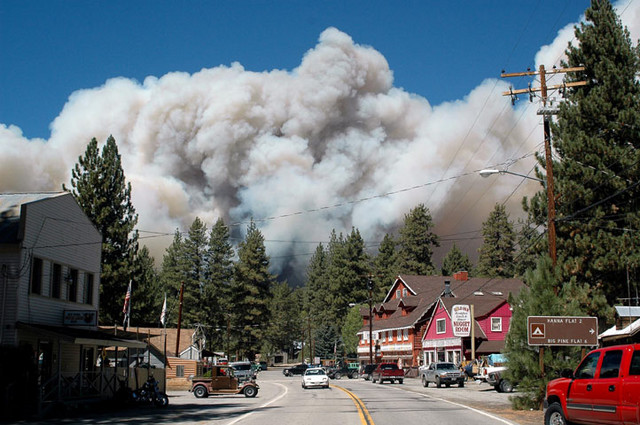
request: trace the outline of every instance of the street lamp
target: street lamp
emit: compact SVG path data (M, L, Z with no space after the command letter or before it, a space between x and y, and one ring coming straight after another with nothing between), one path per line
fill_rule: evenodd
M369 357L370 363L368 364L373 364L373 345L372 347L373 341L373 335L372 328L373 330L372 303L372 295L373 285L372 278L373 277L369 276L367 287L369 294L368 298L369 310Z
M551 257L553 265L555 268L556 262L556 242L555 219L555 200L553 190L553 181L551 173L551 166L549 162L547 164L548 173L547 171L547 187L548 209L548 229L549 251L550 259ZM509 174L537 181L544 184L544 180L513 172L506 170L488 169L484 169L478 172L483 177L487 177L496 174Z
M479 171L479 174L483 177L487 177L491 175L498 174L509 174L521 177L527 179L528 179L537 181L541 183L545 182L541 179L522 174L517 173L506 170L490 169L484 169Z

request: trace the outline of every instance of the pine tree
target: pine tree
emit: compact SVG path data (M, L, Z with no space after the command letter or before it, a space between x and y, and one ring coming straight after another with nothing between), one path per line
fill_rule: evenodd
M357 332L363 327L363 320L360 314L360 307L366 304L357 304L350 308L345 320L341 335L345 353L349 356L357 357L357 348L359 343L359 339Z
M204 316L203 321L206 325L207 340L211 351L215 348L224 346L228 311L231 306L231 297L230 288L233 276L234 262L233 264L234 251L229 239L229 230L220 217L211 229L207 254L207 265L203 291L202 308Z
M328 321L334 325L339 333L350 303L359 302L367 298L368 294L366 287L369 273L369 260L364 248L364 242L358 230L354 228L346 239L341 234L337 236L333 230L328 249L327 273L329 290L327 295Z
M515 235L512 224L509 220L504 205L496 204L495 208L490 214L488 218L483 224L482 234L483 236L483 244L479 250L480 254L475 275L485 277L513 277L515 268L514 263L515 241Z
M470 273L472 272L472 265L468 255L462 253L455 243L454 243L451 249L447 254L443 260L442 273L443 276L450 276L454 273L461 271L466 271Z
M203 324L206 320L204 309L203 299L206 275L208 241L207 236L207 227L197 216L192 223L189 229L187 238L183 242L182 246L186 276L184 283L182 323L182 327L193 327L197 324Z
M330 321L327 315L329 306L329 289L327 271L327 253L321 243L316 248L316 249L307 266L306 275L306 281L304 295L304 314L314 318L314 323L324 323Z
M235 265L234 277L232 287L233 310L231 314L231 320L238 339L237 350L243 358L253 360L258 352L269 321L269 300L271 292L271 288L274 278L269 272L269 260L264 245L264 238L252 220L249 226L245 239L238 246L238 261Z
M181 284L187 279L187 270L183 246L184 242L180 231L176 229L172 243L165 251L159 277L161 291L167 295L167 326L176 326L177 324L179 301L179 295Z
M300 315L300 304L296 302L297 297L286 281L275 284L272 288L272 292L269 305L270 319L265 335L264 342L262 346L262 353L268 355L268 354L282 351L292 352L295 347L295 343L298 339L299 331L302 327Z
M513 309L513 315L510 322L508 334L505 341L505 353L509 360L509 366L506 377L513 382L518 382L519 394L511 398L515 409L539 408L545 394L546 384L549 380L559 376L561 370L567 368L575 368L580 357L580 347L548 347L544 352L545 375L541 374L539 347L528 345L527 317L532 316L584 316L589 314L581 308L586 297L598 308L605 308L606 298L593 293L589 287L578 283L574 280L561 285L560 294L555 294L561 278L558 272L554 270L548 256L544 256L539 259L536 269L527 271L524 279L527 284L517 295L510 295L509 302Z
M626 269L636 270L640 262L640 231L640 159L640 84L636 76L640 73L640 59L637 47L632 46L627 29L623 28L609 1L605 0L592 1L585 14L586 21L575 29L576 44L571 43L566 51L568 59L564 66L584 66L586 70L567 74L567 81L586 81L586 85L567 90L565 102L561 103L556 124L551 126L556 156L553 165L556 201L557 247L558 257L564 257L562 273L566 280L573 276L595 288L601 287L611 304L626 292ZM540 224L546 217L546 193L541 192L534 197L528 209Z
M531 270L535 268L538 260L542 253L546 253L547 248L545 235L538 230L539 226L535 226L530 217L523 219L519 218L517 222L517 228L519 229L516 233L517 249L517 253L514 258L515 271L515 275L523 277L527 270Z
M102 263L100 291L100 323L105 324L113 324L122 321L122 308L128 285L135 272L135 258L138 248L138 233L134 229L139 218L131 201L131 185L126 181L115 139L110 135L100 153L97 140L93 138L88 145L83 157L78 157L78 162L72 171L71 192L84 212L103 236L102 253ZM69 190L63 185L64 190Z
M379 247L377 256L375 257L373 265L373 302L381 302L384 298L389 288L399 273L398 256L397 245L392 235L386 233Z
M159 286L160 283L156 272L154 268L154 260L151 256L148 248L144 245L139 251L136 260L136 272L134 273L131 309L131 322L138 326L148 326L153 327L157 326L159 322L164 295Z
M434 226L432 218L427 207L422 204L420 204L404 216L404 224L400 231L399 245L400 249L399 254L399 265L401 273L421 275L426 275L433 274L435 270L432 260L433 247L439 247L439 239L436 234L432 232Z

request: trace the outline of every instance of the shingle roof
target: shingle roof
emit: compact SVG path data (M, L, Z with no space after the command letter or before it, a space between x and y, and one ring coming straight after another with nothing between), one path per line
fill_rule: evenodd
M453 304L473 304L475 317L480 318L488 314L507 300L509 293L517 294L524 285L522 281L518 279L472 278L466 281L459 281L450 277L438 276L427 276L403 275L397 277L389 291L382 306L386 310L395 310L387 319L373 320L373 330L377 331L412 327L428 313L436 300L445 292L445 281L449 281L452 297L443 299L444 306L449 310ZM403 283L409 290L412 295L402 298L402 302L408 306L416 307L403 317L402 309L398 307L400 299L392 299L394 289L399 282ZM361 308L362 317L368 317L368 308ZM368 325L364 325L360 331L365 332L369 330Z

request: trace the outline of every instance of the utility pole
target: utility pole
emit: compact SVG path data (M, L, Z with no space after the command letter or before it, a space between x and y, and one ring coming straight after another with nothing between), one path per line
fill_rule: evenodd
M531 87L531 83L527 89L511 90L502 93L504 95L510 95L513 104L517 98L517 94L521 94L525 93L529 94L530 101L533 101L534 93L541 92L542 107L538 111L538 115L543 115L544 119L544 126L545 162L548 205L548 235L549 253L554 267L556 266L557 258L556 250L555 203L553 171L551 150L550 117L558 112L557 108L547 107L548 94L548 90L554 90L558 89L563 91L569 87L583 86L588 83L585 81L571 82L552 86L547 86L546 81L546 75L581 71L585 69L584 67L577 67L554 69L546 71L544 65L540 65L539 70L516 73L502 73L501 78L540 75L540 87Z
M179 349L180 339L181 324L182 316L183 302L184 284L184 280L181 284L179 296L179 304L178 319L177 326L176 345L176 349L175 353L176 357L180 357L180 353Z

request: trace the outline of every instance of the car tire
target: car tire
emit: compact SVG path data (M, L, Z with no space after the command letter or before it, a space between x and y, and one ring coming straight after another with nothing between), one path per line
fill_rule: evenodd
M208 397L208 393L205 387L201 385L194 388L193 392L195 397L198 398L204 398Z
M458 383L458 387L461 388L463 388L465 386L465 382L464 380L460 380Z
M508 380L504 379L500 382L499 386L501 391L501 392L505 392L509 393L513 391L513 386Z
M381 378L378 383L381 385L382 383L383 385L383 379Z
M335 378L334 379L340 380L342 376L341 373L338 372L335 374Z
M403 379L399 379L398 382L399 384L403 384Z
M422 379L422 383L423 387L428 387L429 383L430 382L426 379L427 378L423 376Z
M558 402L553 402L547 409L544 416L544 425L569 425L572 424L565 419L564 413L561 406Z
M371 382L375 384L376 383L376 379L372 377L371 381L373 381Z
M252 398L256 396L258 392L257 388L256 388L252 386L248 386L244 389L244 393L245 397Z
M439 378L437 376L435 382L437 388L441 388L441 383Z

